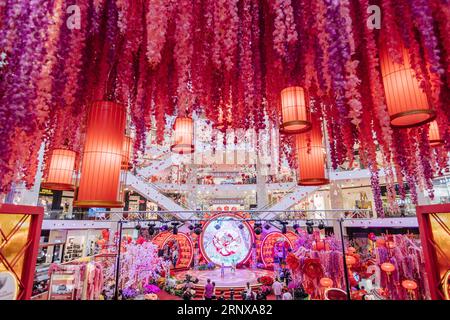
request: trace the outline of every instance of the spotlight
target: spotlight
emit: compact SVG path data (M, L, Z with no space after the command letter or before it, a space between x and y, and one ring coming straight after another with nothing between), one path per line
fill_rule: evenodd
M164 224L164 226L163 224L160 228L160 231L167 231L168 230L168 226Z
M194 232L196 235L200 235L202 231L202 224L200 223L196 223L198 224L195 224Z
M321 220L318 225L318 229L322 230L323 229L325 228L325 225L323 220Z
M266 230L269 230L271 227L272 226L268 223L267 222L264 226L265 231Z
M194 227L191 223L188 227L190 231L194 230Z
M287 232L287 226L288 222L284 221L279 221L282 226L281 230L282 234L286 234Z
M239 224L238 228L242 230L244 227L244 225L243 224Z
M308 226L311 226L311 228L314 224L315 223L311 220L307 220L305 224Z
M307 228L307 233L309 234L313 234L313 227L310 225L308 225Z
M217 230L219 230L221 228L220 224L217 224L213 227Z
M260 235L262 232L262 224L260 223L255 222L254 227L254 231L256 235Z
M139 224L138 223L135 227L136 230L140 230L141 229L141 225Z
M296 222L293 226L293 229L296 230L300 227L299 226Z
M155 231L155 224L149 224L148 227L148 232L150 236L154 235Z
M173 234L176 235L178 234L178 228L179 222L172 222L171 224L173 227Z

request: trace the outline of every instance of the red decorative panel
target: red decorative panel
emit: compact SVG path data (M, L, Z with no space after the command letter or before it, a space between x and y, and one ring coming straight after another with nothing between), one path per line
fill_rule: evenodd
M16 277L18 285L18 294L17 299L24 300L30 299L31 295L37 255L41 230L43 215L43 208L31 206L20 206L8 204L0 204L0 271L9 271Z
M420 234L425 260L425 265L429 283L431 296L432 300L450 300L450 287L449 283L450 279L450 204L442 204L440 205L417 206L416 210L419 224Z

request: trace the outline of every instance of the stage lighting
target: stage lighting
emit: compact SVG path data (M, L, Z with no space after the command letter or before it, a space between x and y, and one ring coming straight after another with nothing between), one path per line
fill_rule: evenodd
M163 224L160 228L160 231L167 231L168 230L168 226L164 224L164 226Z
M198 224L195 224L194 232L196 235L200 235L202 231L202 225L200 223L196 223Z
M309 234L313 234L313 227L310 225L308 225L307 228L307 233Z
M190 231L194 230L194 227L191 223L188 227Z
M286 234L287 233L287 229L286 225L283 224L282 228L281 231L282 229L282 234Z
M150 236L154 235L155 231L155 224L149 224L148 227L148 232Z
M243 224L239 224L238 228L242 230L244 227L244 225Z
M267 222L264 226L264 229L269 230L271 227L272 226L268 223Z
M178 228L179 222L172 222L171 225L173 226L173 230L172 230L174 235L177 235L178 233Z
M293 226L293 229L296 230L299 228L299 224L295 223Z
M324 222L325 221L321 220L318 225L318 229L322 230L323 229L325 228Z
M305 224L308 226L311 226L311 228L314 224L315 223L311 220L307 220Z
M139 224L138 223L135 227L136 230L140 230L141 229L141 225Z
M213 227L217 230L219 230L221 228L220 224L217 224Z
M254 231L256 235L260 235L262 232L262 224L260 223L256 223L255 221L254 227Z

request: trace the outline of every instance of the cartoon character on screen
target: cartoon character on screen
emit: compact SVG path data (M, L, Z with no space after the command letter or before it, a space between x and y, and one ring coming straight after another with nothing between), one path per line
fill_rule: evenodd
M218 233L213 237L212 242L217 252L221 255L226 257L232 255L236 253L239 247L240 243L240 239L238 236L234 235L230 232L225 231L223 232Z

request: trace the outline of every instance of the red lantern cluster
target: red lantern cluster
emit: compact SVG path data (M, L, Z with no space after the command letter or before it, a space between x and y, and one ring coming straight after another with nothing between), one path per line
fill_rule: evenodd
M295 153L297 158L298 176L298 184L308 186L329 184L329 180L326 176L325 168L326 164L325 150L323 142L321 123L318 119L312 119L309 107L309 98L307 90L301 87L296 86L283 89L281 93L282 117L283 119L280 125L280 131L285 134L295 134Z

